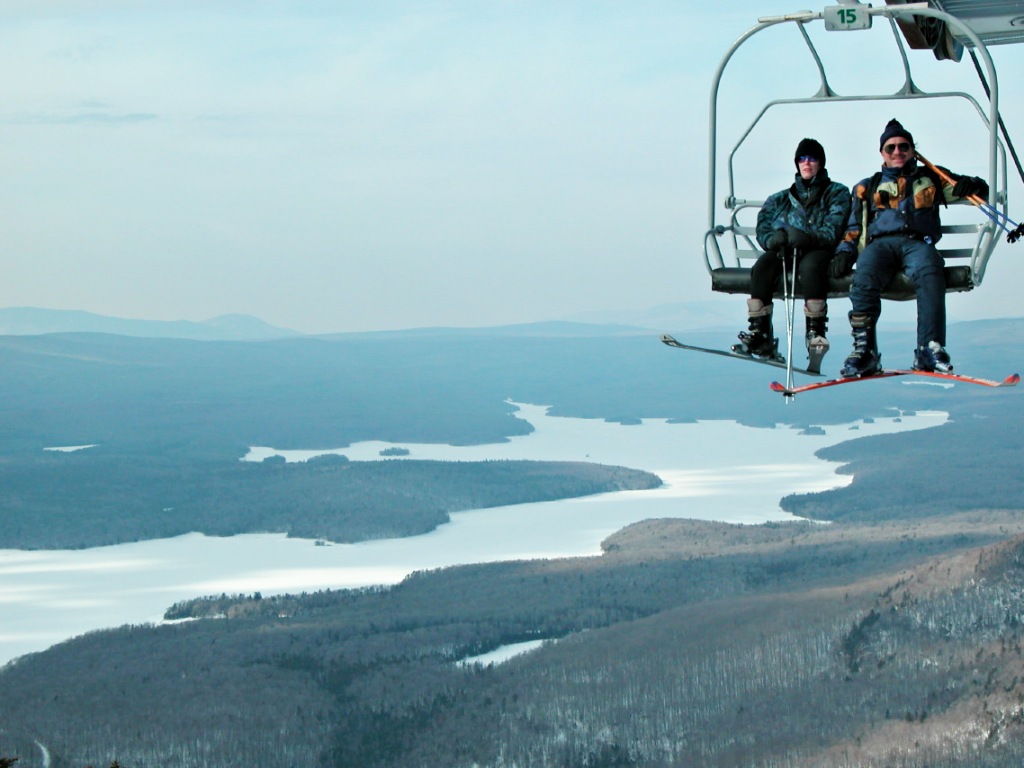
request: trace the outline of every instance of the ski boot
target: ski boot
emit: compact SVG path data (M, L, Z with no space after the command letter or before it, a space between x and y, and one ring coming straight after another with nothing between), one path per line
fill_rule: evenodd
M867 377L881 372L880 355L878 351L874 323L874 319L867 315L851 313L850 320L853 339L853 348L849 356L844 363L840 373L841 378Z
M804 310L806 326L806 344L808 355L808 370L815 373L820 373L821 362L831 345L826 337L827 325L827 305L825 300L810 299L805 302Z
M748 299L748 311L749 327L747 331L741 331L738 335L741 344L734 344L731 348L734 353L743 355L784 362L784 358L778 353L778 340L773 336L772 321L772 304L764 305L759 299Z
M920 346L915 351L915 358L912 366L913 370L944 373L953 373L953 367L948 354L941 344L933 340L926 346Z

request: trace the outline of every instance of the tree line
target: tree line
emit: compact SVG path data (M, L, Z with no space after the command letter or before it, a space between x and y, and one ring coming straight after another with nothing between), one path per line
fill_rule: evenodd
M175 536L191 532L220 536L258 532L282 532L295 537L348 542L423 534L448 521L450 512L589 495L608 491L657 487L661 480L650 473L626 468L569 462L489 461L482 462L392 461L350 462L333 455L302 463L195 461L163 456L125 456L81 453L48 453L0 462L0 538L7 547L26 549L88 547Z

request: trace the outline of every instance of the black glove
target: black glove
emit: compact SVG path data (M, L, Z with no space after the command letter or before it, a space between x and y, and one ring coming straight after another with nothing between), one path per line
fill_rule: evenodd
M765 249L767 250L782 251L787 243L787 235L785 230L781 229L776 229L765 238Z
M786 235L789 245L802 251L809 250L813 245L813 239L806 231L788 225L785 229Z
M978 177L966 176L960 176L956 182L952 190L953 195L958 198L963 198L974 195L984 198L988 198L989 189L988 184L982 179Z
M839 278L851 273L857 258L857 254L849 251L843 251L834 255L830 263L829 270L830 277Z

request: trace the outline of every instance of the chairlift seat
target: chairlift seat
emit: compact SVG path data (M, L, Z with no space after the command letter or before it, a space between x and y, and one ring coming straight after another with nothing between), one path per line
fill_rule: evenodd
M751 291L750 267L721 267L711 271L712 289L717 292L750 296ZM970 266L966 265L945 266L946 293L970 291L974 286ZM882 298L900 301L916 299L916 291L910 278L903 272L898 272L883 291ZM852 280L852 274L839 278L829 278L829 298L840 298L848 296ZM784 298L784 291L781 275L775 293L775 298ZM803 298L799 277L796 286L796 297Z

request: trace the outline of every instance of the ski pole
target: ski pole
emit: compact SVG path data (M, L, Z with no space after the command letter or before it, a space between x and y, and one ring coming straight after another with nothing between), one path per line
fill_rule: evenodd
M793 347L795 312L795 291L797 250L794 246L789 249L793 255L791 274L791 281L784 252L782 262L782 271L784 294L784 303L786 310L787 334L786 379L786 387L791 390L793 386ZM786 394L785 399L787 404L792 401L792 397Z
M1003 212L998 210L976 195L965 197L983 211L992 221L1000 226L1006 232L1010 232L1006 225L1008 223L1015 226L1020 226L1007 215Z
M1024 224L1019 224L1011 219L1008 215L1000 211L991 205L979 195L971 194L964 198L980 209L984 214L1007 234L1007 242L1013 244L1024 235ZM936 173L942 180L948 184L954 185L956 182L948 172L932 163L920 153L916 153L917 158L922 161L924 165ZM1015 228L1011 230L1007 224L1011 225Z
M1009 217L990 206L983 198L975 194L970 194L964 198L978 207L995 222L999 223L998 219L994 218L993 214L1005 217L1009 223L1016 225ZM951 175L942 168L932 163L920 153L916 153L917 158L921 160L926 166L934 172L946 183L951 185L955 185L956 181Z

